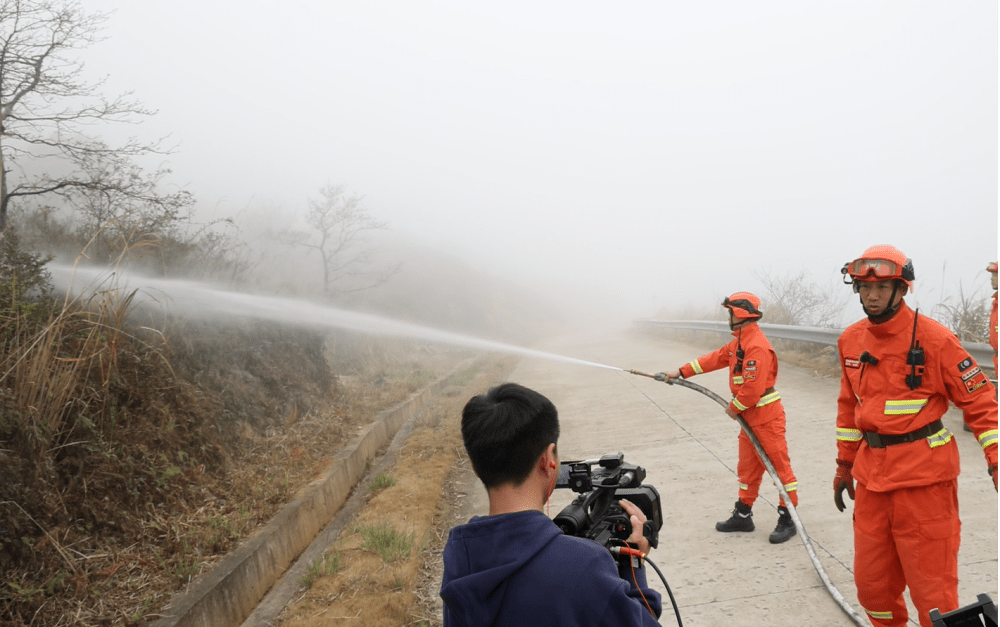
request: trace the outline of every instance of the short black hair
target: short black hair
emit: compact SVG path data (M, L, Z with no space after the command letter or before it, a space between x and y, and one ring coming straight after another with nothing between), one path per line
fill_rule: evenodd
M553 403L540 393L515 383L504 383L470 399L463 409L461 426L464 445L476 474L487 488L510 483L518 486L528 478L534 464L549 445L558 442L559 428L557 411Z

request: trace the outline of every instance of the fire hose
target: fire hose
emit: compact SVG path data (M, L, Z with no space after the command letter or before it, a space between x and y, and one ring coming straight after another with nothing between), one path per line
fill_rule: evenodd
M819 560L811 541L783 484L779 478L773 465L756 436L741 415L735 418L743 431L747 436L760 459L766 468L783 499L801 540L815 568L827 590L845 613L858 625L862 627L868 627L869 623L851 607L837 588L832 583ZM666 384L677 385L694 390L714 400L724 408L729 408L729 403L716 393L695 383L682 379L666 379ZM627 370L631 374L648 377L656 379L656 375L634 370Z

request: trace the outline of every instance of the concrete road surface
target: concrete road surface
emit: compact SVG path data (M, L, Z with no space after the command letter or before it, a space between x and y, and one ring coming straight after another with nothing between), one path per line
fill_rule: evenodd
M725 534L714 531L715 522L728 518L737 497L737 426L716 402L694 391L614 370L533 358L523 360L509 377L548 396L559 409L562 431L558 449L563 460L596 458L606 453L623 452L627 461L647 468L647 483L659 488L664 518L659 547L650 556L665 574L686 627L755 626L854 626L827 591L798 535L783 545L769 545L768 536L776 522L777 490L766 475L754 511L756 532ZM777 384L788 417L787 437L792 464L799 483L799 515L829 579L856 611L862 614L853 580L853 546L850 509L840 514L832 502L832 480L835 469L835 414L839 380L818 377L812 372L782 363ZM953 409L943 420L956 435L964 471L958 481L963 528L959 564L961 605L975 602L979 592L998 600L998 502L980 448L971 434L962 430L960 414ZM652 372L674 368L707 352L706 346L680 343L665 337L625 333L613 337L582 334L557 338L535 349L616 367ZM724 371L697 376L694 381L729 399ZM664 587L651 569L648 580L664 597L663 625L677 624ZM560 489L553 497L549 514L552 518L576 495ZM911 604L911 624L918 624Z

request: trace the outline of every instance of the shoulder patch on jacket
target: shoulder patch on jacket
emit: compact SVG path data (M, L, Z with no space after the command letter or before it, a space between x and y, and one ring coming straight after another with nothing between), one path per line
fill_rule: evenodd
M977 366L971 370L961 375L962 380L965 381L973 377L981 372L981 369Z
M971 393L988 384L988 380L985 374L977 367L975 370L962 377L963 381L968 392Z
M860 368L860 359L856 357L846 357L845 355L844 362L844 367L854 369Z
M957 367L959 372L963 372L971 367L974 363L971 357L967 357L967 358L958 364Z

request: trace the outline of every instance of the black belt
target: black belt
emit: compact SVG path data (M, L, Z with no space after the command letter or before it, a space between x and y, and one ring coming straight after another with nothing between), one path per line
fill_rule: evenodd
M942 421L939 419L921 428L909 433L888 435L867 431L862 433L863 438L871 448L884 448L892 445L911 442L928 437L938 432L944 428Z
M775 392L777 390L773 387L768 387L762 394L762 399L765 395L766 396ZM735 395L733 395L733 398L735 398Z

